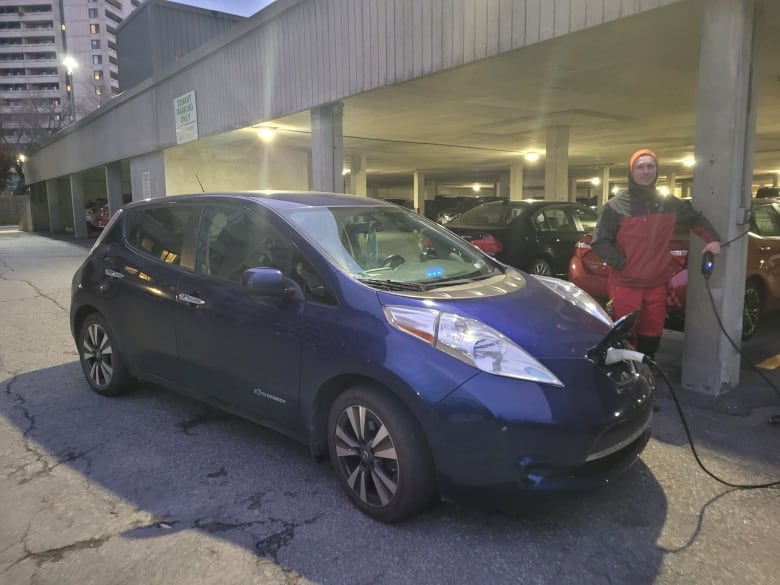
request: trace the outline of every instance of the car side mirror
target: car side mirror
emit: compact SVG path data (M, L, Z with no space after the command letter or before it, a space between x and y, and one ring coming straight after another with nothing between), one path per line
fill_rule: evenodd
M252 268L245 270L241 277L240 284L248 293L259 296L276 297L284 297L292 291L287 287L287 281L280 270L273 268Z

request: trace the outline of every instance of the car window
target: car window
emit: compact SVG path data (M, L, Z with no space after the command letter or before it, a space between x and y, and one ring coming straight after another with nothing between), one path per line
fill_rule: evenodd
M594 210L577 206L573 206L570 210L575 220L575 224L578 223L580 227L576 231L592 232L595 228L598 216Z
M567 213L565 209L561 207L547 207L538 212L532 219L533 224L541 231L564 232L573 232L577 230L572 219Z
M192 217L192 207L178 206L153 207L135 210L129 214L126 235L129 245L138 250L170 264L179 265L186 231Z
M764 206L754 209L753 216L757 234L764 237L776 237L780 236L780 216L776 210L770 206Z
M195 255L195 270L202 273L238 282L245 269L259 267L275 267L289 275L291 243L262 215L238 208L207 207L202 214L197 232Z
M479 205L467 211L457 219L452 221L453 225L500 225L509 223L515 217L524 211L527 205L518 202L509 206L503 201L492 202Z

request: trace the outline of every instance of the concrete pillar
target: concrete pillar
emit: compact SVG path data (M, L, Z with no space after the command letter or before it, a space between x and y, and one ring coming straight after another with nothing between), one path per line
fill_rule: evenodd
M547 128L546 139L545 176L544 199L549 200L556 200L565 201L569 200L568 162L569 130L568 126L552 126Z
M524 167L522 161L515 161L510 164L509 187L509 198L513 201L518 201L523 199L523 191L524 187L523 183L524 173Z
M413 199L413 206L419 215L425 215L425 179L424 174L420 171L415 171L414 174Z
M324 191L340 193L344 192L343 164L344 160L343 147L343 104L339 102L318 107L311 110L312 142L312 189L316 191Z
M780 185L780 173L776 174L775 174L772 179L772 186L776 188L777 187Z
M747 228L746 220L752 194L752 154L754 150L755 118L755 81L759 76L754 67L758 3L753 0L709 0L704 11L699 71L696 141L695 152L698 163L694 169L693 204L705 213L724 241L731 240ZM692 235L689 256L689 282L686 305L685 337L682 368L682 383L685 388L716 395L738 386L740 371L740 356L719 327L702 275L697 268L703 243L698 237ZM721 251L709 282L714 306L728 335L738 344L741 336L747 245L747 238L739 238Z
M569 177L569 186L568 191L570 199L575 201L578 194L577 183L577 179L574 177Z
M86 221L83 177L80 174L76 173L69 176L73 216L74 237L79 239L88 237L88 233Z
M110 216L113 216L116 211L123 206L121 166L121 162L115 162L109 164L104 167L105 180L106 184L106 190Z
M165 159L163 150L136 157L130 160L130 172L132 200L137 201L154 198L165 197L167 193L167 186L165 168Z
M601 183L597 198L597 206L599 209L604 206L609 199L610 191L610 167L602 167L600 170L600 175Z
M671 196L674 196L677 185L677 176L675 172L671 172L668 176L667 185Z
M360 196L367 196L367 186L366 157L365 155L355 155L351 157L350 185L352 194Z
M438 193L438 185L437 181L427 180L424 187L425 193L425 200L430 201L435 200Z
M55 179L45 180L45 187L47 199L50 233L56 233L64 231L64 227L60 211L60 196L58 186L58 180Z
M498 178L495 184L495 195L498 197L510 198L510 175L507 173L501 173Z

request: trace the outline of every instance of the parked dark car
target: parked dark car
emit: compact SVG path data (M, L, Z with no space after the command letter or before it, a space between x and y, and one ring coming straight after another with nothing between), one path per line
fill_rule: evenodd
M634 462L648 440L653 387L641 364L608 360L612 347L625 347L626 320L614 325L595 300L566 281L529 275L499 263L439 225L401 207L373 199L310 192L176 196L129 204L114 216L73 278L70 318L86 382L100 395L117 395L140 379L166 386L285 433L307 444L316 458L329 456L342 487L359 510L380 521L394 522L424 509L437 494L447 499L521 497L522 491L568 490L606 485Z
M463 197L443 198L437 208L434 219L439 223L446 224L461 216L466 212L484 203L496 201L507 201L507 198L490 196L461 196Z
M742 338L747 339L755 333L763 314L780 308L780 199L757 199L753 202L748 238L748 246L743 315ZM608 301L608 268L601 258L591 247L592 234L586 234L577 245L569 266L569 280L602 302ZM675 235L669 250L670 273L673 274L667 300L669 316L668 327L681 328L683 324L688 281L687 262L689 239L687 228L683 226Z
M575 245L585 233L593 230L597 219L596 211L578 203L546 200L523 200L485 203L468 211L458 218L447 224L448 228L501 261L536 275L566 277L569 263Z

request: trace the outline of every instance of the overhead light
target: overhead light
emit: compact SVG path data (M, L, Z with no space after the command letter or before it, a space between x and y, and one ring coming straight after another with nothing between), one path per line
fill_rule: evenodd
M682 164L686 167L690 168L694 166L695 166L696 162L694 157L689 157L684 159L683 158Z
M345 176L350 174L351 170L348 168L343 168L342 172L342 176Z
M595 186L599 186L601 184L601 180L599 177L595 177L591 179L591 183Z
M537 162L540 158L541 157L540 153L536 152L529 152L525 153L524 158L527 162Z
M667 196L670 194L670 190L667 186L663 186L658 189L658 190L662 196Z
M611 191L611 192L613 195L617 195L620 191L620 188L616 186L614 186Z
M17 158L18 161L22 163L24 163L26 160L26 156L23 154L19 154L19 155Z
M258 131L258 135L262 141L268 142L274 139L276 132L276 128L266 127L261 127Z
M481 189L481 185L477 183L476 182L473 186L472 184L472 190L475 192L479 192Z

